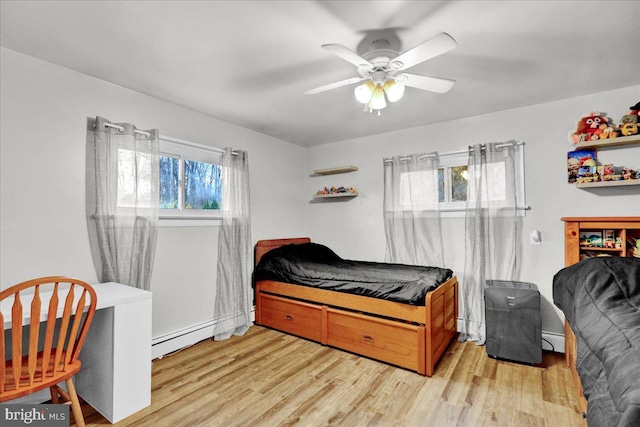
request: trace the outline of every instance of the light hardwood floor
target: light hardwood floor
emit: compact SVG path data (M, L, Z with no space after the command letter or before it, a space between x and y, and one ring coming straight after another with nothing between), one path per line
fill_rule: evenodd
M452 343L437 366L434 377L428 377L255 325L243 336L219 342L205 341L153 362L152 406L119 422L118 426L326 426L469 426L486 425L509 426L581 426L582 417L578 412L576 392L562 354L544 352L542 366L533 367L488 358L485 348L471 343ZM82 405L87 425L103 425L109 423L87 405Z

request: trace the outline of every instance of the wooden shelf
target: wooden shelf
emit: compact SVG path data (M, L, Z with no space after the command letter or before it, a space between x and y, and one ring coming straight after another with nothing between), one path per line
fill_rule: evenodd
M600 140L580 142L573 147L577 150L580 149L597 149L620 146L636 144L640 144L640 135L633 135L629 136Z
M607 181L601 181L586 183L576 183L576 188L589 188L606 187L623 186L627 186L640 185L640 179L628 179L630 180Z
M358 170L358 167L354 166L340 166L342 167L338 167L323 169L314 170L313 173L315 175L327 175L344 173L353 172Z
M327 194L317 195L319 194L314 195L314 199L331 198L342 198L357 197L359 193L335 193L331 194Z
M607 252L621 252L624 250L621 248L610 248L604 247L580 246L580 250L588 251Z

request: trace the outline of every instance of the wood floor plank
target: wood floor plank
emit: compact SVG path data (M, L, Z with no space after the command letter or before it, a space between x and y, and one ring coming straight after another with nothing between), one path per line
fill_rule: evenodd
M580 426L582 419L577 410L577 396L562 354L545 352L541 366L529 366L488 358L484 347L471 343L452 342L437 366L433 377L424 377L409 371L255 325L244 336L218 342L208 340L153 362L152 405L115 425L120 426L150 427L177 426L225 426L355 426L511 426L516 425L545 426ZM85 422L89 426L108 425L107 421L84 403Z

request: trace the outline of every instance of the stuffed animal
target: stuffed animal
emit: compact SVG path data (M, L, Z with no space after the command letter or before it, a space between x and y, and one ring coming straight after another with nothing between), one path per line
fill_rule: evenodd
M638 103L630 107L630 112L622 117L620 120L620 132L623 136L627 136L634 135L638 133L638 128L640 124L640 119L638 115L640 110L640 101Z
M581 134L594 134L599 129L600 125L607 122L601 113L590 112L583 116L577 124L576 133Z
M602 134L603 130L609 126L609 118L607 118L605 113L590 112L583 115L580 120L576 125L576 130L569 134L571 144L576 144L579 142L596 140L601 139L600 135ZM601 127L602 124L606 125L602 130Z
M620 121L622 122L619 128L620 132L623 136L628 136L635 135L639 133L639 130L638 123L629 121L625 122ZM623 116L623 120L625 117L629 117L627 116Z
M595 131L591 136L591 140L605 139L614 138L618 137L619 135L615 128L607 123L600 125L598 130Z

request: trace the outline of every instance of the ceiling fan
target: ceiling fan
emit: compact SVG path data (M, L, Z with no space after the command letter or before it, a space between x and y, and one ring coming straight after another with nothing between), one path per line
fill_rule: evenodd
M322 47L337 56L356 66L360 76L321 86L310 90L304 93L310 95L345 86L365 81L365 83L355 88L354 92L356 99L365 105L365 111L377 110L380 116L380 110L386 107L385 93L389 102L395 102L403 96L405 86L438 93L445 93L453 87L455 80L438 78L408 73L404 72L411 67L454 49L457 45L456 41L449 34L441 32L416 47L401 54L390 48L390 42L383 38L372 41L369 50L361 56L340 44L326 44Z

